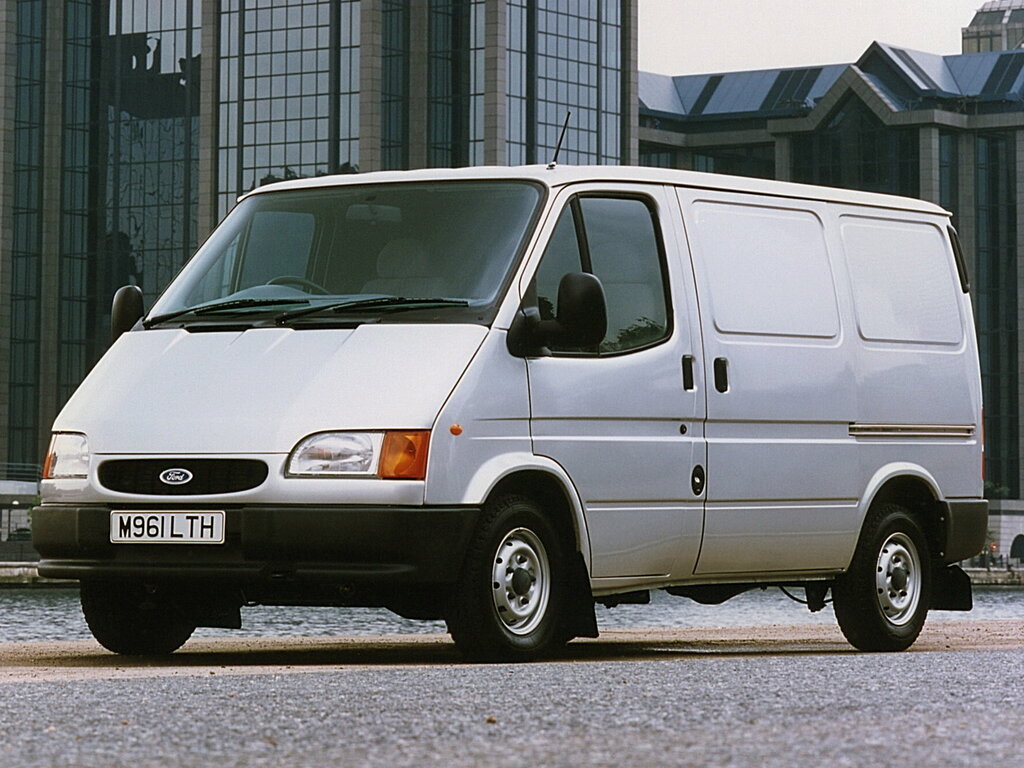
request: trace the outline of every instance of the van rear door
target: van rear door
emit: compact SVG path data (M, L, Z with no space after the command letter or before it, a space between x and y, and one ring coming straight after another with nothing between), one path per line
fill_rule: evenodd
M857 532L857 459L848 431L856 412L854 356L841 324L841 296L829 251L835 249L836 228L828 226L829 214L826 204L722 191L679 189L678 194L690 248L699 299L707 382L708 479L703 543L695 572L699 574L790 572L846 567Z

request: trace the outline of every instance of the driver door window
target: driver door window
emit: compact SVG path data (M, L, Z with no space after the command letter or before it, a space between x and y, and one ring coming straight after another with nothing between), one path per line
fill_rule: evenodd
M614 354L645 348L665 339L669 334L669 317L662 254L655 212L645 199L637 197L607 197L586 195L574 197L562 212L537 272L534 284L538 306L542 319L551 319L555 316L559 281L566 273L583 271L594 274L601 280L607 301L608 323L606 336L597 349L584 350L552 347L552 351L580 354Z

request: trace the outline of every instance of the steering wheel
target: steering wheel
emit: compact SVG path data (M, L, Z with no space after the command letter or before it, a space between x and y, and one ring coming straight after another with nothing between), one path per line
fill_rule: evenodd
M301 289L309 289L305 292L323 295L329 295L330 293L327 289L320 285L301 276L287 275L281 275L268 280L266 285L288 285L297 287Z

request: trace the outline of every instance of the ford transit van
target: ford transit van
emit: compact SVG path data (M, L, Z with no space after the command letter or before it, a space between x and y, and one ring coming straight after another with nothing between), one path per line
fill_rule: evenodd
M382 173L282 182L247 194L148 311L134 286L119 290L111 312L115 341L55 421L32 531L42 576L79 579L84 617L100 644L122 654L170 653L199 626L240 627L240 605L383 606L405 617L443 620L468 658L522 660L550 652L574 637L596 636L595 603L641 602L655 589L711 604L767 584L802 591L812 611L832 600L841 631L860 650L897 650L913 644L930 609L970 609L970 582L955 564L983 547L988 513L982 493L981 386L966 268L947 211L918 200L752 179L644 168L538 166Z

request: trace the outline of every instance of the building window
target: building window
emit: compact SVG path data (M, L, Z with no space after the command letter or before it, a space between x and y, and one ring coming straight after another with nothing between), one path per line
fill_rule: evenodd
M1015 142L1011 134L982 134L975 138L976 164L976 276L973 288L981 362L985 423L987 481L986 488L988 496L1020 497L1019 473L1018 335L1017 256Z
M10 254L10 350L8 428L8 463L38 464L40 305L40 285L42 238L42 156L44 85L43 81L45 6L43 0L18 0L16 29L14 38L16 62L14 86L14 151L12 205L13 236Z
M149 303L155 299L194 250L197 240L201 8L198 0L111 0L105 22L99 90L105 114L101 114L107 158L105 176L99 189L89 191L85 201L104 193L106 219L94 245L100 256L91 267L97 287L96 302L105 310L97 320L97 333L102 333L105 347L110 299L116 289L129 283L141 286Z
M407 136L408 92L409 10L404 0L385 0L382 4L382 80L381 129L382 169L387 170L403 169L408 167L408 143Z
M533 3L522 0L508 0L508 153L510 162L547 162L552 158L568 117L568 125L558 158L561 162L577 164L621 163L623 153L622 139L623 47L622 0L579 0L570 4L548 0Z
M947 131L941 131L939 135L939 204L954 213L954 224L959 204L959 155L958 134Z
M678 154L677 150L654 144L645 143L641 142L639 146L639 161L641 166L667 168L680 168Z
M330 142L328 159L331 172L349 173L359 171L360 95L360 37L361 9L360 0L336 0L334 7L337 46L334 61L336 75L331 79L338 84L331 98L337 101L330 103L329 127L336 126L336 132L329 132Z
M483 131L485 3L481 0L431 0L429 20L428 87L428 164L438 167L456 167L483 164Z
M89 359L90 340L95 339L97 331L89 312L90 303L89 268L97 260L90 258L97 246L96 221L92 214L98 181L92 150L99 131L99 82L95 70L98 20L94 15L94 4L85 0L70 0L65 5L64 56L64 89L61 218L58 354L57 364L59 396L62 401L68 397L86 372Z
M468 46L467 3L456 0L431 0L429 9L428 94L428 165L435 167L456 167L468 164L468 154L465 150L468 125L468 107L465 96L468 91Z
M775 150L773 144L732 147L704 148L693 152L693 170L770 179L775 178Z
M222 216L229 210L237 196L265 182L357 169L358 165L359 97L359 66L358 57L360 12L358 0L309 0L290 2L279 0L226 0L221 13L221 54L219 210ZM384 43L393 44L391 33L404 34L401 23L385 8L390 25ZM388 80L385 104L389 110L394 94L389 86L402 89L400 77ZM400 63L389 71L401 72ZM386 61L385 70L397 62Z
M508 104L507 117L507 155L509 165L525 164L532 161L530 153L531 142L529 128L532 109L529 103L532 78L532 65L530 60L531 14L526 0L508 0L507 7L508 52L507 93Z
M919 141L917 128L888 128L861 101L851 98L840 106L822 130L813 134L793 137L793 179L797 181L915 197L919 196Z
M581 0L570 8L565 3L541 0L536 10L535 99L536 161L550 160L558 143L565 120L569 117L568 127L559 157L562 162L572 164L595 163L599 158L600 94L602 67L599 5L598 0Z

